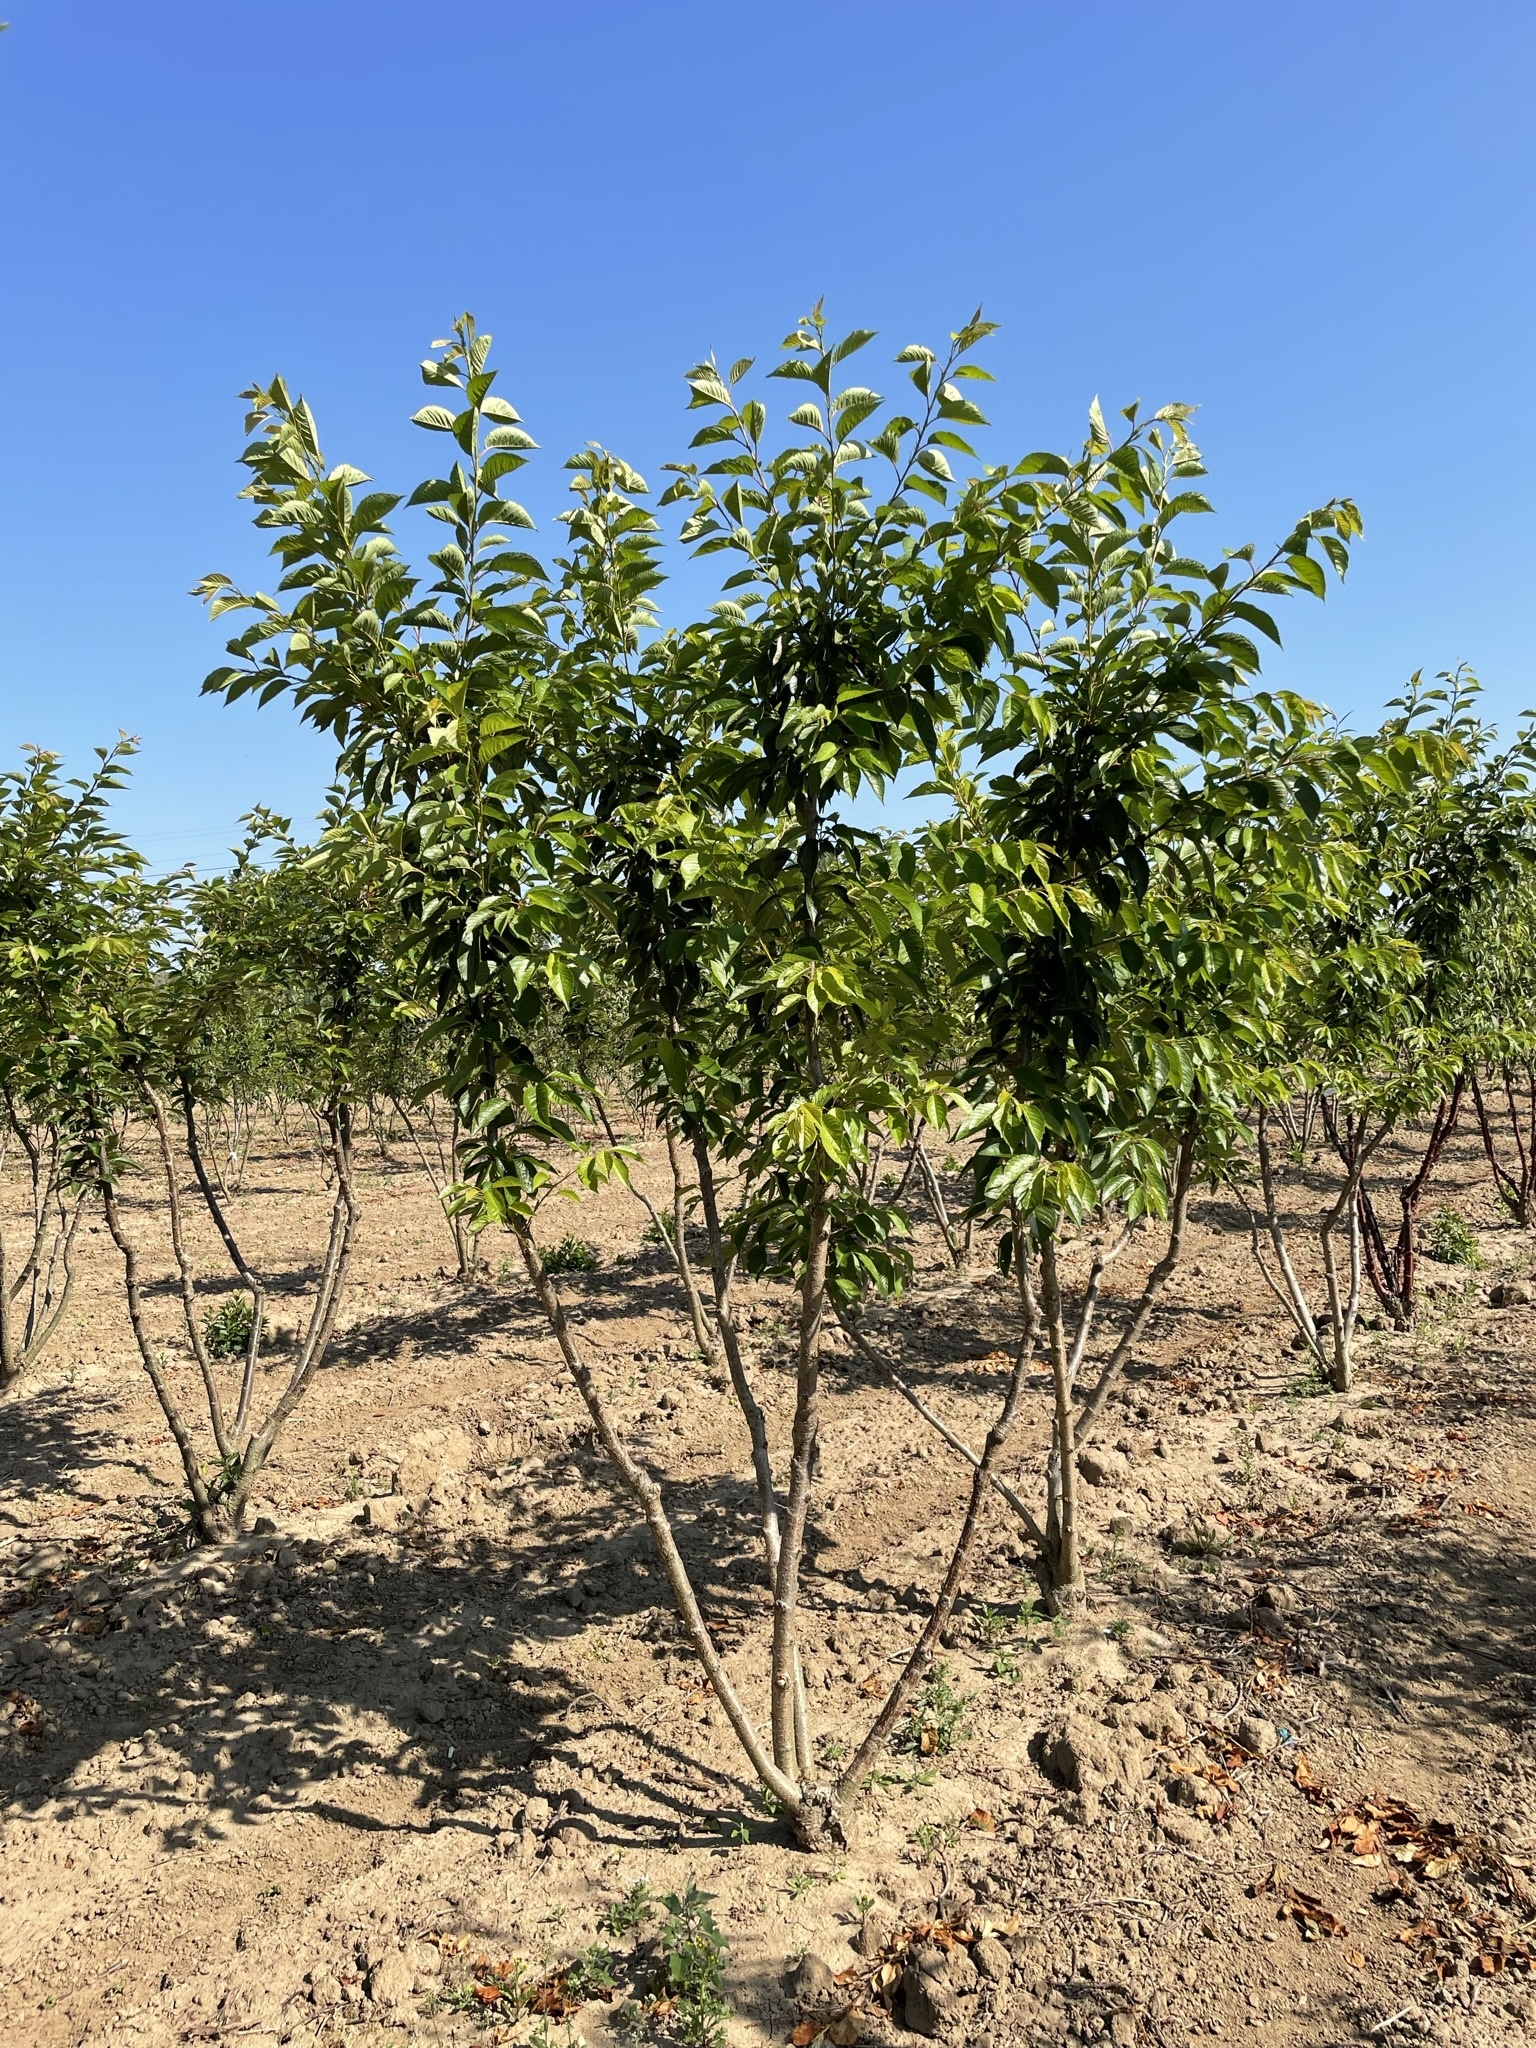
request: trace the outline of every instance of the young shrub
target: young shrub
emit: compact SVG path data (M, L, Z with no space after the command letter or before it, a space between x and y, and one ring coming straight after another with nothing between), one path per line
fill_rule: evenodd
M1484 1265L1476 1232L1453 1205L1441 1205L1433 1215L1424 1235L1424 1249L1427 1255L1441 1262L1479 1269Z
M601 1263L597 1245L572 1233L568 1233L544 1254L545 1270L552 1275L586 1274L596 1271Z

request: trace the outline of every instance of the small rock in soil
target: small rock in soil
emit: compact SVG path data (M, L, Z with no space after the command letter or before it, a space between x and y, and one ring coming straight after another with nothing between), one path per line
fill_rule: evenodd
M910 2031L932 2038L940 2032L946 2014L954 2001L954 1995L943 1978L923 1972L915 1963L910 1963L903 1974L902 1987L905 2026Z
M786 1984L791 1996L802 2006L815 2006L829 2001L835 1992L835 1974L829 1964L821 1957L813 1953L807 1953L798 1961L787 1975Z
M894 1939L900 1928L896 1916L877 1904L865 1914L850 1943L854 1953L866 1959L876 1958Z
M1275 1724L1262 1716L1245 1714L1236 1723L1233 1733L1238 1744L1252 1755L1261 1756L1270 1754L1278 1745L1279 1737Z
M971 1957L981 1976L990 1982L1001 1985L1007 1983L1011 1975L1012 1965L1008 1951L1000 1940L988 1935L972 1947Z
M364 1505L363 1522L365 1527L389 1531L399 1531L411 1517L411 1508L402 1496L392 1494L371 1499Z
M328 2010L338 2004L342 1997L342 1987L334 1974L326 1969L311 1974L309 1981L309 1996L312 2003L321 2010Z
M1132 1786L1139 1784L1144 1774L1145 1748L1138 1736L1127 1729L1111 1729L1077 1714L1068 1714L1047 1731L1042 1752L1046 1768L1072 1791L1099 1791L1112 1782Z
M1271 1583L1262 1587L1255 1596L1253 1605L1260 1621L1268 1618L1292 1621L1302 1612L1305 1602L1295 1589L1282 1583Z
M1077 1461L1080 1474L1094 1487L1121 1486L1129 1476L1129 1462L1122 1453L1106 1447L1094 1447L1081 1453Z
M1170 1780L1168 1787L1168 1799L1179 1806L1199 1812L1211 1811L1221 1804L1220 1793L1210 1781L1187 1773L1179 1773Z
M1138 1704L1127 1712L1126 1718L1147 1740L1161 1744L1181 1744L1187 1740L1187 1725L1181 1712L1165 1696L1155 1696Z
M388 1956L370 1971L367 1983L368 1996L376 2003L391 2008L404 2004L413 1992L416 1973L403 1954L395 1953Z
M947 1953L946 1980L955 1991L964 1993L975 1989L979 1980L979 1969L970 1952L958 1944Z
M435 1944L420 1940L411 1940L405 1946L405 1959L411 1968L419 1989L423 1980L433 1979L440 1974L442 1965L440 1950Z

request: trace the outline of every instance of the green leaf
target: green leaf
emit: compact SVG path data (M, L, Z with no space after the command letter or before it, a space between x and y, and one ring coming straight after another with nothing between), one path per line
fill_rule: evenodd
M1326 575L1321 565L1308 555L1300 552L1286 556L1287 565L1297 582L1310 593L1320 598L1326 597Z
M830 353L832 363L841 362L875 338L876 330L855 329L834 346Z

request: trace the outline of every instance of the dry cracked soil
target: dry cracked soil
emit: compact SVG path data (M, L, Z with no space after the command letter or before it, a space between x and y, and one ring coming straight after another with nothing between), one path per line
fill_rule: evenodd
M360 1244L336 1350L268 1471L249 1534L216 1551L184 1549L175 1453L132 1349L110 1240L90 1220L76 1295L52 1354L0 1408L0 2040L9 2048L228 2042L243 2047L676 2039L688 2015L663 1997L663 1896L707 1892L724 1943L730 2043L887 2041L1325 2044L1534 2040L1536 1424L1529 1236L1499 1220L1471 1146L1451 1157L1435 1193L1477 1224L1484 1269L1434 1268L1419 1329L1366 1337L1357 1389L1344 1400L1308 1385L1249 1254L1245 1217L1224 1194L1199 1205L1189 1248L1085 1468L1092 1608L1069 1627L1039 1617L1018 1530L995 1503L922 1742L882 1763L837 1859L800 1853L760 1802L674 1622L638 1517L608 1472L535 1306L492 1240L473 1283L447 1277L447 1234L430 1188L401 1150L367 1155ZM602 1380L666 1496L729 1665L761 1715L767 1616L743 1437L728 1391L710 1384L642 1210L615 1188L563 1218L598 1247L598 1269L561 1282ZM919 1626L967 1495L967 1470L871 1370L833 1343L806 1588L806 1672L824 1751L855 1740ZM958 1272L920 1214L916 1285L875 1324L929 1402L975 1442L984 1434L1014 1322L984 1240ZM291 1325L322 1241L326 1198L311 1154L273 1126L249 1163L235 1212ZM793 1403L788 1295L755 1281L743 1290L758 1380L780 1456ZM192 1399L161 1207L147 1175L129 1186L172 1382ZM1010 1459L1030 1495L1047 1424L1038 1381ZM1100 1345L1159 1247L1154 1229L1115 1269ZM1316 1196L1304 1168L1290 1188L1300 1214ZM1081 1286L1086 1242L1065 1263Z

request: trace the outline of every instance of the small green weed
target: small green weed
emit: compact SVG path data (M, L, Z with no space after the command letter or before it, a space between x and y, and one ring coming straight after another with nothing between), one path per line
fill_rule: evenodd
M620 1939L634 1935L648 1922L657 1909L655 1897L646 1880L642 1878L633 1885L622 1899L611 1904L601 1917L602 1930L613 1938Z
M947 1664L937 1663L913 1701L904 1724L898 1731L892 1745L893 1751L926 1757L947 1755L970 1732L964 1717L969 1700L952 1684Z
M1022 1630L1026 1648L1039 1655L1043 1647L1038 1637L1040 1631L1048 1628L1052 1639L1058 1643L1065 1638L1067 1625L1063 1615L1049 1615L1032 1596L1022 1603L1018 1618L1018 1626Z
M517 2018L525 2010L533 1989L526 1976L526 1965L520 1957L493 1962L483 1957L472 1963L470 1981L445 1990L441 1995L441 2004L451 2010L473 2013L485 2024Z
M996 1647L1012 1632L1016 1625L1014 1617L999 1609L983 1603L977 1617L977 1625L984 1641L988 1647Z
M724 1973L729 1951L709 1909L714 1897L690 1884L685 1892L665 1895L662 1901L668 1913L657 1938L663 1961L663 1994L671 2003L672 2032L686 2048L722 2048L726 2022L731 2010L723 1994Z
M921 1861L926 1865L940 1848L953 1847L958 1839L958 1827L952 1822L923 1821L910 1832L908 1839L919 1851Z
M546 1272L552 1275L587 1274L597 1270L601 1262L597 1246L592 1242L569 1233L544 1254L543 1261Z
M611 1993L615 1987L615 1959L611 1950L600 1943L593 1943L578 1953L565 1967L562 1974L564 1992L573 2000L584 2001Z
M579 2038L575 2035L570 2021L566 2020L559 2034L551 2031L551 2023L547 2017L541 2017L532 2034L528 2036L526 2048L580 2048Z
M930 1788L936 1781L936 1766L923 1767L914 1763L904 1770L874 1769L864 1782L865 1786L883 1789L897 1789L910 1793Z
M1454 1205L1445 1204L1438 1208L1424 1233L1423 1246L1427 1255L1441 1262L1477 1269L1484 1265L1476 1234Z
M1177 1553L1199 1559L1211 1559L1221 1556L1229 1548L1230 1536L1215 1524L1196 1518L1190 1522L1182 1533L1174 1539L1172 1547Z
M595 1942L541 1978L531 1977L522 1958L495 1961L482 1957L473 1962L469 1981L443 1991L439 2003L450 2010L473 2013L483 2025L514 2023L530 2011L542 2009L546 2016L533 2040L547 2039L552 2045L556 2037L548 2034L548 2013L561 2014L592 1999L610 1999L616 1986L614 1955L607 1947Z
M210 1307L203 1319L204 1340L209 1354L217 1359L243 1355L249 1343L254 1320L252 1304L244 1294L232 1294L216 1307Z
M1294 1413L1299 1402L1323 1398L1331 1391L1328 1381L1315 1356L1309 1356L1308 1363L1290 1378L1286 1387L1287 1408Z
M991 1677L1003 1683L1013 1684L1019 1681L1021 1674L1018 1658L1014 1653L1005 1649L998 1649L994 1654L990 1668Z

